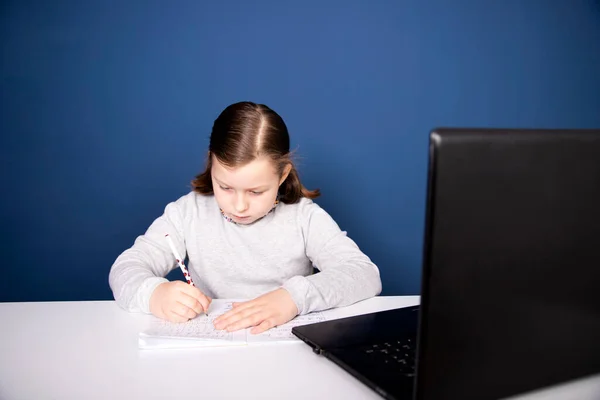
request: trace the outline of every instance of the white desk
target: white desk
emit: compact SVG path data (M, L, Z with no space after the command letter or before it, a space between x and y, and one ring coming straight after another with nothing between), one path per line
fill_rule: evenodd
M112 301L84 302L0 303L0 400L87 399L253 399L381 399L377 394L328 360L313 353L310 347L301 342L230 347L171 350L138 350L138 333L147 327L151 317L146 315L126 313ZM419 296L405 297L377 297L348 307L325 311L332 319L418 304Z
M139 350L137 341L139 332L147 327L150 319L147 315L126 313L111 301L84 302L0 303L0 400L87 399L287 399L381 399L377 394L325 358L314 354L309 346L301 342L215 348L204 348L173 350ZM418 304L419 296L403 297L378 297L344 308L325 311L331 319ZM542 392L518 399L600 399L600 378L594 378L572 387L566 386L552 392Z

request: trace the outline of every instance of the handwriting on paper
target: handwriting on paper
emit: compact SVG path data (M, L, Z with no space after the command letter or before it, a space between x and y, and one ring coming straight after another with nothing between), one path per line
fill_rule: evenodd
M240 340L239 335L235 335L233 332L229 332L222 330L218 330L214 328L214 321L218 316L223 314L232 308L231 303L227 303L216 309L211 309L208 316L204 315L200 315L195 318L184 323L175 323L158 319L154 320L150 328L143 333L149 336L153 336L169 338L181 338L206 339L232 341ZM245 340L242 336L241 340Z
M293 320L279 326L272 328L265 332L255 335L248 334L248 341L262 341L285 340L298 340L296 336L292 332L292 327L326 321L326 318L319 312L309 314L295 317Z
M195 339L205 341L211 341L238 343L265 342L290 341L298 340L292 333L292 327L325 321L326 319L321 312L317 312L295 317L293 320L257 335L253 335L249 332L251 328L234 332L228 332L224 330L217 330L214 326L214 320L221 315L232 309L232 302L220 303L212 302L208 315L200 315L193 319L184 323L174 323L159 319L153 320L150 328L143 332L143 336L146 338L150 337L168 339Z

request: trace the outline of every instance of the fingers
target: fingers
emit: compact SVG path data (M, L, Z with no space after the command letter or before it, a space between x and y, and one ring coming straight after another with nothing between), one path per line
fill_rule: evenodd
M168 321L178 323L184 323L190 320L190 317L186 315L189 308L181 305L172 305L168 308L163 311L162 318Z
M197 298L190 296L189 295L185 293L181 293L181 295L178 299L178 301L194 311L197 315L198 314L204 313L205 309L203 305L197 300Z
M178 323L184 323L190 320L190 318L182 316L172 311L168 311L170 312L165 313L165 316L168 321Z
M206 300L206 303L200 303L202 304L206 314L208 314L208 310L210 306L211 302L212 304L212 299L210 297L206 296L204 296Z
M173 315L177 317L177 319L182 319L185 321L195 318L199 313L193 309L184 304L179 301L175 301L170 307L169 312Z
M251 329L250 332L252 334L259 334L264 332L276 326L274 320L270 318L263 321L259 324Z
M202 293L197 287L189 285L181 281L178 287L179 290L188 296L191 297L197 301L202 309L198 313L204 312L207 313L209 307L212 299Z
M257 325L263 321L267 316L265 312L258 307L254 307L241 309L239 307L229 312L216 319L214 325L216 329L223 329L230 332L248 327Z
M214 325L216 329L225 330L229 332L250 327L255 327L250 333L260 333L275 326L288 322L298 314L298 309L290 295L285 289L277 289L253 300L239 303L234 303L232 309L215 320Z
M199 289L188 284L182 281L160 283L154 290L150 299L150 309L151 313L160 318L173 322L185 322L208 310L212 299L202 293Z
M258 306L264 303L259 299L253 299L255 300L251 300L243 302L233 302L232 305L233 309L237 310L235 311L240 311L246 309Z
M241 312L249 312L245 310L251 309L254 307L260 306L260 304L256 299L250 301L242 302L238 302L232 303L233 309L227 312L215 319L215 323L219 323L221 321L227 321L231 322L229 319Z

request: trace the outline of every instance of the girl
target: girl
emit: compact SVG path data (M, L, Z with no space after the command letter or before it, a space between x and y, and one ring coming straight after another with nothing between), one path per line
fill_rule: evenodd
M215 328L230 331L252 327L251 333L259 333L293 319L296 315L350 304L380 294L381 288L380 271L325 211L311 200L320 195L318 190L310 191L301 184L290 154L290 142L287 128L281 117L267 106L248 102L229 105L215 120L211 135L206 169L192 181L193 191L166 206L164 213L152 223L148 230L117 258L110 271L109 282L117 303L126 310L149 312L160 318L175 322L184 322L207 310L212 298L246 298L254 300L234 304L232 309L215 320ZM189 271L196 286L179 281L170 282L164 278L177 264L165 236L168 232L179 254L187 254ZM314 264L320 272L312 274Z

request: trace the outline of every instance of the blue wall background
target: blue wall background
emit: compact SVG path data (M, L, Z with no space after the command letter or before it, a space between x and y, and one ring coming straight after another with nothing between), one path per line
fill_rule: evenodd
M319 202L380 267L386 295L415 294L419 291L426 179L427 134L439 125L568 128L600 127L600 1L592 0L480 1L476 0L279 2L275 1L178 2L149 1L3 1L0 6L1 74L1 249L0 301L112 299L106 279L112 262L160 214L167 203L188 192L190 179L202 168L212 121L226 105L243 99L269 104L285 118L300 156L299 169L307 187L320 187L324 194Z

